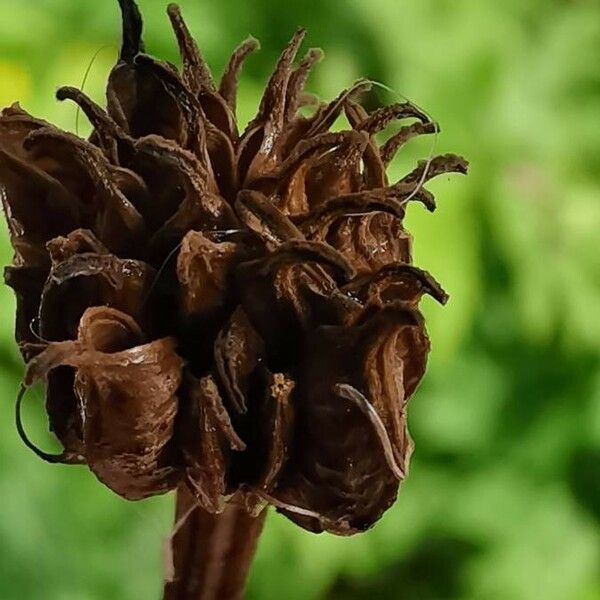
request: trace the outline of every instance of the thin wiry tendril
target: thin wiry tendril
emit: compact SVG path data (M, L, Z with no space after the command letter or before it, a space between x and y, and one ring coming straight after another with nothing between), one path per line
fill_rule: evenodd
M23 399L28 389L26 385L22 383L17 398L15 408L15 421L18 434L24 444L28 448L44 461L53 464L84 464L85 461L83 457L67 452L66 451L59 454L51 454L44 451L37 447L29 438L25 430L23 425L21 412Z
M337 384L334 388L335 393L341 398L352 401L367 417L373 426L375 432L381 443L388 466L396 478L401 481L405 479L406 475L405 471L398 465L395 458L392 444L386 429L380 417L375 409L365 396L353 387L346 384Z

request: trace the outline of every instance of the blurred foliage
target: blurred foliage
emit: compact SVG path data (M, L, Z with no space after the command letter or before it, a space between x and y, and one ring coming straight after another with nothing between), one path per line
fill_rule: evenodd
M422 105L443 125L437 150L464 153L473 163L469 177L435 182L440 207L434 217L413 205L409 218L418 264L434 272L453 296L447 308L425 304L434 346L429 374L411 404L410 421L417 448L410 475L395 506L372 532L350 539L309 535L275 514L270 516L252 574L248 598L264 600L452 599L495 600L596 600L600 598L600 73L600 4L594 0L301 0L283 4L274 0L180 1L209 61L219 69L236 43L251 33L261 40L264 51L250 60L243 81L240 114L249 119L277 53L299 23L309 28L309 44L325 48L327 57L312 77L311 89L328 98L361 74L380 81ZM43 465L17 441L10 407L23 369L12 339L14 301L5 286L0 290L0 392L4 400L0 425L0 599L5 600L135 600L158 597L161 576L160 547L172 519L170 497L130 505L111 494L83 469ZM94 55L85 90L101 101L104 81L117 53L119 22L115 1L41 0L18 3L0 0L0 104L19 99L26 108L73 131L77 125L74 106L53 100L57 85L80 85ZM148 50L176 62L177 58L161 0L140 0L146 17ZM40 395L31 394L25 415L34 438L51 446L42 416ZM417 141L394 164L398 173L431 150L429 141ZM0 234L0 262L11 261L5 229ZM82 116L78 132L90 131Z

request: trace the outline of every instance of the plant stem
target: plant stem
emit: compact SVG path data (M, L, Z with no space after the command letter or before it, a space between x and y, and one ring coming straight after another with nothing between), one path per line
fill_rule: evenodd
M257 518L250 515L235 503L229 503L222 514L211 514L199 507L192 510L195 500L188 490L182 486L177 490L176 515L176 524L183 518L184 520L172 539L174 571L173 581L165 583L163 600L239 600L243 597L247 577L262 529L264 523L266 509Z

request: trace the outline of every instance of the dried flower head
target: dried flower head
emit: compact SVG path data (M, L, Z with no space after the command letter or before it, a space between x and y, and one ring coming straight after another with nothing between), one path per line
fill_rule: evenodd
M412 444L406 426L406 404L424 374L429 344L418 303L424 293L444 304L447 295L429 274L411 265L411 238L402 225L408 201L418 200L433 211L434 199L422 184L439 173L466 172L466 161L452 154L431 159L397 182L389 183L385 169L400 147L416 135L436 133L438 127L409 101L368 112L357 101L370 85L361 80L305 117L299 110L312 100L303 87L321 52L313 48L294 66L305 31L297 31L277 62L255 117L241 134L235 121L237 84L242 63L259 45L251 38L235 50L218 85L174 4L168 10L184 63L181 71L144 53L141 18L134 0L120 0L124 22L121 55L108 80L106 111L74 87L60 88L57 97L78 103L95 129L87 141L35 118L14 104L0 116L0 192L15 255L4 276L17 296L16 338L27 363L25 386L47 379L46 405L51 428L65 449L60 455L48 455L27 442L41 457L53 462L84 463L110 488L127 499L140 499L187 484L202 507L216 514L234 497L252 511L268 502L307 530L349 534L368 529L393 502L407 473ZM376 137L391 121L415 119L380 146ZM329 131L343 112L350 126L345 131Z

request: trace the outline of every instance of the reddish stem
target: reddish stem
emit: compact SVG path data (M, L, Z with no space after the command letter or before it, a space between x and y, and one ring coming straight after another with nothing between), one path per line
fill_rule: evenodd
M253 517L236 504L230 503L222 514L211 514L199 507L189 512L195 502L187 488L182 487L177 490L176 522L185 517L184 521L172 540L174 569L174 581L165 583L163 600L239 600L243 598L247 577L263 526L266 509L257 517Z

